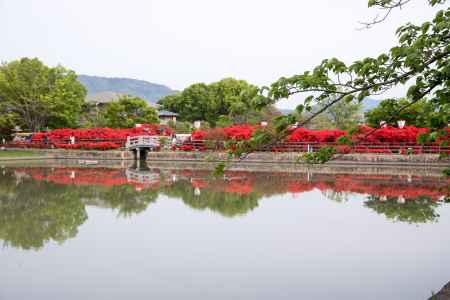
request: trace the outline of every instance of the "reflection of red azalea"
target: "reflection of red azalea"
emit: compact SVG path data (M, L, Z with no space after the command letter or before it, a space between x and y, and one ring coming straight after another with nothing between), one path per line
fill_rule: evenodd
M70 185L72 184L77 185L92 185L112 187L112 186L131 185L138 189L158 189L160 185L159 179L149 183L144 183L129 181L122 170L118 169L94 168L96 169L80 168L59 168L52 171L40 168L23 168L22 171L30 175L34 180L52 182L57 184Z
M251 193L253 189L252 186L251 182L250 182L246 180L231 180L233 181L229 181L224 190L225 192L234 193L244 194Z
M218 192L245 194L253 192L265 194L283 193L287 191L293 193L300 193L313 190L326 191L331 190L336 192L353 193L395 198L400 196L408 200L412 200L422 196L428 197L435 201L444 196L449 196L450 179L446 178L422 177L414 176L356 175L336 174L338 175L322 174L302 175L278 174L279 180L273 184L273 174L268 173L264 174L252 173L241 171L225 171L225 180L214 179L211 183L206 177L209 171L201 170L180 170L172 174L180 175L180 180L189 180L193 187L208 189ZM46 168L16 168L15 172L20 176L26 174L38 181L45 181L67 185L93 185L108 186L131 185L138 189L157 189L171 184L170 180L163 182L158 178L150 182L142 183L128 180L124 170L103 168L57 168L53 170Z
M182 151L192 151L194 150L194 146L190 145L183 145L178 148Z
M288 192L295 193L301 193L310 191L314 189L314 186L310 184L306 183L298 182L293 181L295 182L290 182L287 184L287 188Z
M208 181L204 179L196 178L192 178L191 181L192 186L195 188L204 188L208 186Z
M194 172L191 170L181 170L179 174L181 175L179 176L189 177L194 176Z

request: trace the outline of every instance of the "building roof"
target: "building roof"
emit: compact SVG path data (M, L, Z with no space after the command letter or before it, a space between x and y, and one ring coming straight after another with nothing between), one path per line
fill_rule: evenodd
M179 115L176 113L165 110L161 110L160 112L159 110L159 117L163 116L168 117L175 117Z

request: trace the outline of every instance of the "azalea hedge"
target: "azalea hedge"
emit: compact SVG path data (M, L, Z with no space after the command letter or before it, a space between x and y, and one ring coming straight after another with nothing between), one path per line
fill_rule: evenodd
M67 149L100 150L111 150L120 148L125 144L127 137L132 136L144 135L161 136L169 137L173 134L173 130L169 127L165 125L147 124L143 124L139 127L122 129L104 128L76 129L65 128L52 130L47 132L39 132L32 135L31 141L25 142L16 142L11 144L11 146L22 148L48 148L52 146L56 148ZM70 137L75 137L75 144L70 144Z
M143 124L139 127L122 129L104 128L76 129L70 129L66 128L53 130L48 132L42 132L33 134L32 139L33 142L44 142L46 137L49 142L55 141L68 140L73 136L77 140L83 141L84 140L125 140L128 136L147 135L153 135L170 136L174 133L170 127L163 125L147 124Z
M450 153L450 149L446 143L450 142L450 128L443 130L444 134L431 141L423 141L419 143L421 136L428 132L428 129L411 126L405 126L404 128L388 127L376 129L363 125L353 131L351 135L344 131L338 130L312 130L304 128L291 128L283 142L259 150L278 152L296 152L307 151L311 146L314 151L332 145L338 153L394 153L407 154L434 153ZM14 143L10 146L26 148L46 148L53 147L65 149L110 150L123 147L128 136L145 135L156 135L169 137L174 133L170 127L163 125L144 124L140 127L124 129L101 128L83 129L57 129L47 132L42 132L33 134L31 141ZM214 128L206 130L197 130L193 132L190 139L180 145L173 145L172 150L189 151L204 151L208 149L223 150L226 141L238 141L249 140L260 126L242 124L223 128ZM71 137L75 137L75 145L69 142ZM347 140L343 145L342 140Z
M80 142L82 143L70 144L55 144L53 145L57 148L63 149L82 150L111 150L118 149L122 146L120 145L115 143L109 142L88 142L90 143Z
M376 129L363 125L353 131L351 135L344 131L340 130L312 130L304 128L292 128L289 132L285 140L264 150L269 150L275 152L298 151L307 151L309 143L314 150L333 145L338 153L387 153L416 154L423 152L423 143L419 143L420 136L428 132L428 128L419 128L412 126L406 126L402 128L388 127ZM184 144L178 149L183 151L204 150L210 145L215 145L210 141L224 141L233 140L238 141L250 139L259 126L245 125L235 125L227 128L217 128L206 130L198 130L193 132L191 141ZM442 142L450 142L450 128L444 130L445 134L433 141L424 141L428 152L449 152L449 147ZM346 144L340 144L341 140L347 140Z
M350 138L354 141L362 141L373 144L396 143L408 143L412 144L417 143L418 136L428 132L428 128L419 128L412 126L405 126L404 128L388 127L376 129L364 125L360 125ZM312 130L304 128L292 128L285 141L290 142L319 143L335 143L340 137L348 135L346 131L338 130ZM259 126L245 125L235 125L227 128L217 128L206 130L197 130L192 133L192 140L208 140L210 136L219 136L223 139L248 140ZM446 128L447 134L447 141L450 135L450 129ZM439 142L440 140L435 141Z

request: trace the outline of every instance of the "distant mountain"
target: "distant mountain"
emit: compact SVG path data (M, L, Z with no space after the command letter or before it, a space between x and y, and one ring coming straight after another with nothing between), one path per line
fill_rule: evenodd
M366 112L378 106L381 101L371 98L367 97L362 101L363 107L363 112Z
M167 95L173 94L177 92L164 85L152 83L146 81L127 78L112 78L96 76L83 75L79 75L78 80L84 85L88 92L87 100L97 98L104 102L110 100L105 98L110 96L115 98L123 94L137 96L145 100L150 103L156 103L161 98Z
M121 97L126 95L127 94L113 92L109 91L103 91L105 92L100 92L93 94L88 94L85 99L89 102L102 103L107 103L111 102L116 101Z
M287 115L294 112L296 110L292 109L282 109L278 108L278 109L283 115Z
M372 98L366 97L362 102L362 111L363 113L368 111L376 107L380 102L380 100L377 100ZM292 113L296 110L292 109L279 109L280 112L285 115ZM313 109L313 113L315 110L314 105Z

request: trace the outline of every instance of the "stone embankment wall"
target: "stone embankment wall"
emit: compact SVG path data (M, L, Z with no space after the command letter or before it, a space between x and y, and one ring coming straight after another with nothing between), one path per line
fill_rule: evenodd
M404 155L376 154L346 154L336 156L333 160L327 163L327 165L347 165L351 164L356 165L400 165L429 166L450 166L450 158L441 158L436 154ZM72 159L95 160L133 160L133 156L131 152L127 151L97 151L75 150L57 150L33 150L33 153L38 154L35 159L41 159L45 158L52 159ZM179 162L177 161L190 162L209 162L226 161L228 157L226 153L222 152L183 152L164 151L160 152L149 152L146 160L161 162L168 161ZM298 162L299 153L286 153L256 152L248 155L244 160L234 159L231 161L242 163L265 163L286 164ZM26 149L20 149L23 151L31 151Z
M234 160L226 164L226 170L269 172L306 173L329 174L353 174L376 175L425 176L442 176L442 170L450 165L450 160L439 160L439 156L410 156L408 161L404 161L405 157L401 157L394 155L349 155L342 157L338 160L319 165L310 165L302 163L294 163L298 155L293 153L256 153L251 155L247 159L240 161ZM79 151L55 150L41 153L38 159L28 160L0 160L0 166L10 165L14 166L35 167L43 166L48 167L61 167L118 168L136 168L137 166L130 153L119 151ZM213 170L220 159L226 159L226 155L222 153L194 153L154 152L149 155L146 167L164 170L180 169ZM91 160L95 164L86 164L86 160Z
M378 165L376 164L426 165L450 165L450 159L445 159L441 158L436 154L406 155L369 154L346 154L344 155L338 155L331 161L326 164L371 164ZM147 160L166 161L223 161L227 160L227 154L222 152L150 152ZM247 162L270 163L293 163L298 162L299 153L283 153L261 152L256 152L248 155L243 161ZM240 159L233 159L237 163Z

